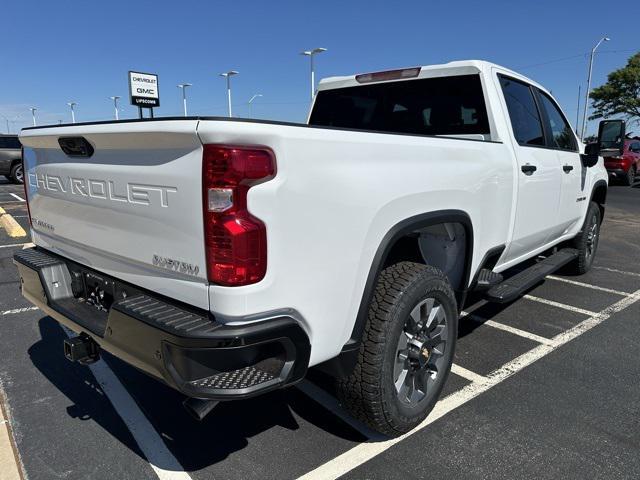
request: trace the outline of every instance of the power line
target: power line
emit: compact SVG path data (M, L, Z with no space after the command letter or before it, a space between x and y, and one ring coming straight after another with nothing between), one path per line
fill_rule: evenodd
M566 61L588 56L590 52L586 52L574 55L560 58L544 62L528 65L517 67L517 69L522 70L551 64ZM603 53L624 53L637 51L634 49L624 49L622 50L608 50L604 51L596 52L596 56Z

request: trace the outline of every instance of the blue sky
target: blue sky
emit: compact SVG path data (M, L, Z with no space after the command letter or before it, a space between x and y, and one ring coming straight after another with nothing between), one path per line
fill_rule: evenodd
M234 115L247 116L247 101L255 92L264 95L254 102L253 113L255 117L304 122L308 110L309 84L308 59L299 55L299 51L322 46L329 50L317 57L317 78L464 59L486 59L514 69L547 86L561 103L571 122L575 122L578 85L586 86L588 51L604 34L611 37L596 56L593 85L603 84L609 71L621 67L634 52L640 51L638 28L624 25L628 20L640 18L640 2L628 2L622 10L601 1L463 1L275 1L195 2L187 1L6 1L2 8L2 49L0 53L0 114L10 119L12 131L31 124L30 106L37 106L39 123L70 122L70 116L66 101L75 100L77 121L107 120L114 116L110 95L121 95L121 118L134 118L138 111L128 104L127 70L158 73L162 106L156 110L156 116L180 115L182 106L178 82L193 83L188 95L190 113L200 115L226 115L226 89L219 72L234 69L241 73L233 79ZM6 129L4 118L0 117L0 132Z

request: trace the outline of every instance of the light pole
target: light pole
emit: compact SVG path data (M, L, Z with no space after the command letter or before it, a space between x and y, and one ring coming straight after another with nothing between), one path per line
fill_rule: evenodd
M188 87L192 86L192 84L188 83L177 84L177 88L181 88L182 92L184 115L186 118L188 115L187 110L186 89Z
M240 72L232 70L224 73L222 73L219 75L226 78L227 89L228 103L228 117L232 117L231 91L230 80L231 76L237 75Z
M313 57L317 54L327 51L327 48L317 48L301 52L301 55L309 56L310 60L311 84L311 100L313 101L315 90L315 81L314 62Z
M75 123L75 117L74 108L77 103L72 101L70 102L67 103L67 104L70 108L72 123L76 124Z
M579 117L580 111L581 91L581 85L579 85L578 88L577 104L576 121L575 130L576 136L579 132L578 130L579 128Z
M595 52L602 42L608 41L611 39L608 37L603 37L596 44L591 51L589 64L588 77L585 100L585 104L583 114L583 119L580 139L584 141L585 134L586 130L586 126L589 100L590 88L592 73L593 61Z
M30 107L30 112L31 110L32 116L33 126L34 126L38 125L36 123L35 111L38 109L35 107Z
M114 105L115 119L115 120L119 120L118 104L118 100L122 97L118 96L110 96L109 99L113 100Z
M252 103L256 98L264 96L261 94L254 94L248 102L249 112L249 118L253 117L252 116L252 112L251 107L252 107Z

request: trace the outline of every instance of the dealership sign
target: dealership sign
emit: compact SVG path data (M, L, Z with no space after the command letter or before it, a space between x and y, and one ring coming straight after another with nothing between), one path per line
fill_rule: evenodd
M129 71L129 79L130 101L131 104L142 108L149 108L158 107L160 104L159 98L158 75L145 73Z

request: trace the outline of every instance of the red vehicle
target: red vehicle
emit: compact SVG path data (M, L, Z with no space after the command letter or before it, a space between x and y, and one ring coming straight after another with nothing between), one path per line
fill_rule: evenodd
M620 181L626 185L633 185L634 183L636 174L640 171L640 137L625 139L624 151L623 155L619 157L604 157L605 166L609 174L610 179L615 179Z

